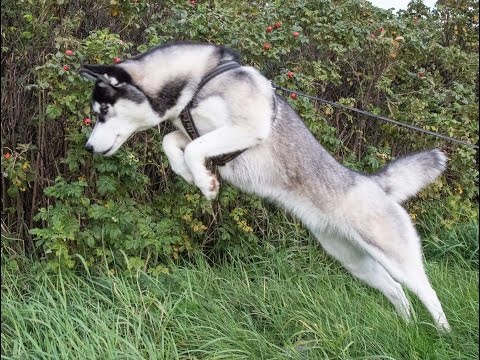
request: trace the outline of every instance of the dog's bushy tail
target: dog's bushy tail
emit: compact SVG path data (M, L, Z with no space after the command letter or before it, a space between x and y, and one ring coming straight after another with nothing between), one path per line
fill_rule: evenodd
M399 158L393 161L380 171L372 176L372 179L378 183L388 196L400 203L412 197L421 189L434 181L446 168L447 157L443 152L437 149L434 149L411 154L407 156Z

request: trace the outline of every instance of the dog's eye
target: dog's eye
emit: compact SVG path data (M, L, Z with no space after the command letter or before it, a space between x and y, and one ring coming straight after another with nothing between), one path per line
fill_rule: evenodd
M101 115L106 115L108 112L108 107L101 107L100 111Z

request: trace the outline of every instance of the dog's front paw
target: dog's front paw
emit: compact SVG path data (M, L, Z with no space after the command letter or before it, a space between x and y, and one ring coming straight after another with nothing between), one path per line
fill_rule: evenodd
M201 181L197 182L197 185L208 200L212 200L216 198L218 194L220 185L218 180L216 176L213 174L208 174L210 175L206 177Z

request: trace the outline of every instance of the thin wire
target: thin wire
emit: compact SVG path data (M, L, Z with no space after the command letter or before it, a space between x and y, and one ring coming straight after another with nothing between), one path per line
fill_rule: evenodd
M324 99L316 97L300 92L291 90L277 85L272 83L273 87L278 90L284 91L290 93L295 93L300 96L306 97L310 99L319 101L330 105L335 107L344 109L350 111L356 112L367 116L373 118L387 122L416 131L428 134L446 140L469 146L478 150L479 146L474 144L445 135L431 131L420 128L416 126L404 123L382 116L373 114L363 110L351 107Z

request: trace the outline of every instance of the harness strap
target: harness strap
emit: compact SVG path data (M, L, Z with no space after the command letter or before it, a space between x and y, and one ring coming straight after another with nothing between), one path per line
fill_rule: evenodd
M201 89L211 80L215 77L227 71L241 67L241 65L234 61L230 60L224 60L219 63L215 69L214 69L203 78L199 84L192 98L192 99L182 111L180 115L181 122L190 138L193 140L200 136L194 122L191 114L191 110L194 100ZM238 151L214 157L210 158L213 164L217 166L222 166L232 160L247 149L243 149Z

